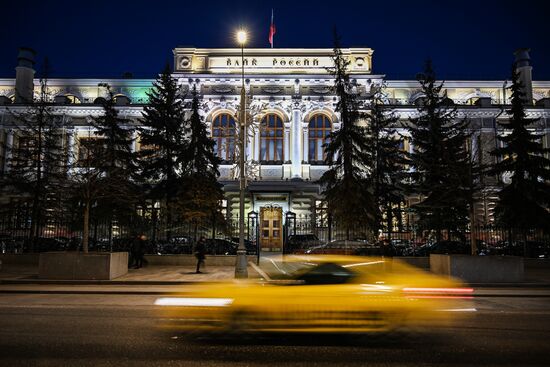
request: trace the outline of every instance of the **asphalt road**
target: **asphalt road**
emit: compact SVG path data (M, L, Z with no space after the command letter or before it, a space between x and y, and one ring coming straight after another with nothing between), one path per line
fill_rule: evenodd
M361 366L550 366L550 297L485 297L476 299L477 312L459 327L444 329L423 334L375 338L360 338L352 336L319 336L315 335L244 337L221 339L214 337L193 337L162 331L158 328L158 317L152 304L156 296L123 295L19 294L0 294L0 366L257 366L326 366L330 365Z

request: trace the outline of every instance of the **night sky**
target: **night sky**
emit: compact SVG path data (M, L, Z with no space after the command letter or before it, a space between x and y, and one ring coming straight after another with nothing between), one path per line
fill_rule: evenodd
M304 1L184 0L176 1L152 0L148 1L96 0L85 2L77 1L3 1L2 17L0 77L14 77L18 46L31 47L38 51L38 60L49 57L54 77L120 77L124 71L132 72L134 77L153 78L167 61L172 62L172 49L176 46L217 47L235 47L234 31L242 25L251 33L251 47L269 47L268 32L272 6L274 8L276 29L275 47L332 47L332 30L335 25L342 36L343 47L364 46L374 48L373 73L385 74L391 79L411 79L421 69L426 58L431 58L439 77L447 79L509 79L514 49L521 47L531 47L534 80L550 80L549 20L550 8L543 0L499 1L425 1L421 0L399 1L391 0L369 1Z

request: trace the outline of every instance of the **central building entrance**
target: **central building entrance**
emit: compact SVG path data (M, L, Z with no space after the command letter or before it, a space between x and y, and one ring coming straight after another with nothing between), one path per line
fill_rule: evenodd
M262 251L267 251L278 252L282 251L283 241L282 207L272 205L268 206L260 207L260 246Z

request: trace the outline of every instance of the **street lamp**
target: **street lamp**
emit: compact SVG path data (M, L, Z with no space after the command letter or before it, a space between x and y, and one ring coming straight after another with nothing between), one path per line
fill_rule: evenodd
M244 242L244 211L245 189L246 182L245 179L245 153L246 131L246 101L244 73L244 46L247 40L247 33L242 29L237 32L237 40L241 47L241 62L242 70L241 77L242 81L241 98L239 125L240 129L239 140L239 148L240 152L239 157L239 169L240 173L239 178L240 203L239 204L239 244L237 252L235 275L236 278L248 278L246 250Z

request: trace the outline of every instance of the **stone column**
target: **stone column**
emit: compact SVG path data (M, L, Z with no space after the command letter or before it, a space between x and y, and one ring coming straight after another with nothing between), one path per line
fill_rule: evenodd
M75 139L76 131L73 129L67 131L68 138L67 155L67 165L70 170L74 165L77 152L75 152Z
M530 64L530 58L529 53L530 49L526 48L522 48L514 51L515 59L516 71L519 75L519 78L521 82L523 91L526 95L522 98L526 104L531 105L533 104L533 98L532 75L532 67Z
M248 125L246 133L247 135L245 143L245 153L246 151L245 160L247 161L253 159L252 144L252 139L254 139L254 137L250 137L249 134L250 128ZM250 123L249 121L247 125L251 124Z
M130 148L132 153L135 153L136 151L137 139L137 135L138 137L137 131L134 130L132 133L132 140Z
M292 152L291 163L292 161L291 176L292 179L302 179L301 152L301 128L302 130L301 121L301 112L298 104L294 104L292 111Z
M8 172L9 171L9 167L13 152L13 141L14 133L13 129L8 129L7 132L5 147L5 153L4 172Z
M254 157L253 159L259 162L260 160L260 130L259 128L255 130L254 137Z
M283 163L290 161L291 161L291 153L290 147L292 143L291 140L291 136L290 132L291 130L291 123L285 123L284 126L284 161Z
M305 123L301 126L303 126L303 145L302 143L303 149L303 162L308 163L309 161L309 128L308 124Z

